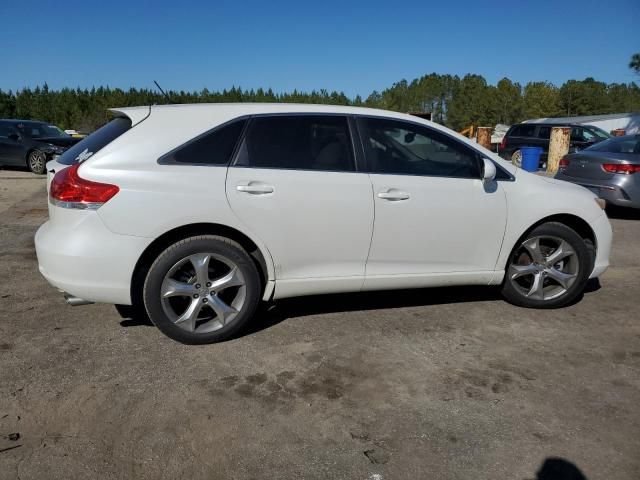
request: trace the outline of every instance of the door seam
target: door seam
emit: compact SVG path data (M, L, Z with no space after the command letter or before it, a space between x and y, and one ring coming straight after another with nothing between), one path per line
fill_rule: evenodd
M372 221L370 241L369 247L367 255L365 262L363 280L363 284L361 285L360 292L364 288L364 284L366 280L367 275L367 271L369 259L371 252L374 235L375 227L376 213L376 209L375 194L373 182L370 174L366 174L370 182L371 192L372 214Z

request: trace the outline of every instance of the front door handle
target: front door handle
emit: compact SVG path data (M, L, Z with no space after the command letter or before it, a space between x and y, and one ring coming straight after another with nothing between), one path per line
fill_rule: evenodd
M387 189L389 190L379 192L377 195L378 198L390 201L398 201L407 200L410 198L410 194L396 189Z
M250 182L247 184L241 184L236 186L236 190L240 192L247 193L255 195L269 194L274 192L273 186L257 183Z

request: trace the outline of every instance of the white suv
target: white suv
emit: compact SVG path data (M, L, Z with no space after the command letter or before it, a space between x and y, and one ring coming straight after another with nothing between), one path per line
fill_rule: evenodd
M585 188L527 173L463 137L439 125L408 115L378 110L335 106L276 104L195 104L114 109L115 119L49 164L49 220L35 234L40 272L74 304L104 302L116 304L121 312L148 316L167 336L185 343L210 343L231 337L251 318L259 302L301 295L468 284L500 285L507 300L522 306L548 308L566 305L581 293L589 277L597 277L607 268L612 233L601 202Z

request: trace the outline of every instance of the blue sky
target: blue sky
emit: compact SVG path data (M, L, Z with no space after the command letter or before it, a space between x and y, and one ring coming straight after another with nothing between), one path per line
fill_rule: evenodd
M586 0L490 1L331 1L164 1L18 1L0 0L0 44L3 52L0 67L0 89L7 90L48 83L51 88L108 85L114 87L153 87L154 78L166 89L186 90L269 87L277 91L325 89L366 96L374 89L380 90L403 78L410 79L432 72L456 74L479 73L492 84L505 76L522 83L533 80L544 80L559 84L568 79L583 79L589 76L608 82L639 81L627 67L631 54L640 51L640 0L620 0L608 2Z

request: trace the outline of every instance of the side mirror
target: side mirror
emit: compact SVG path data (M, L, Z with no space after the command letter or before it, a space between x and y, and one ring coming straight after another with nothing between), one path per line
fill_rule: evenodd
M483 182L492 182L495 178L497 173L495 165L492 161L486 158L482 158L483 162L482 170L481 174Z
M12 133L8 135L8 138L16 142L20 140L20 136L19 135L15 133Z

